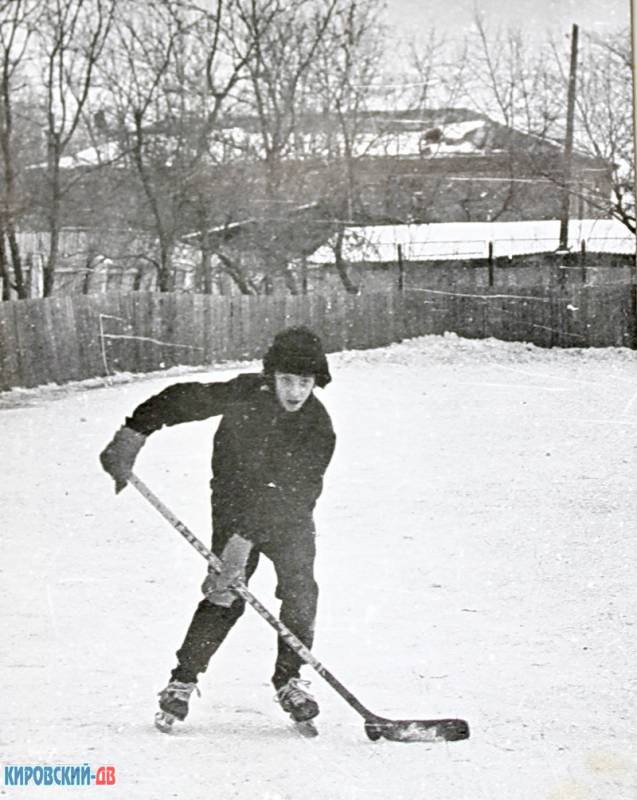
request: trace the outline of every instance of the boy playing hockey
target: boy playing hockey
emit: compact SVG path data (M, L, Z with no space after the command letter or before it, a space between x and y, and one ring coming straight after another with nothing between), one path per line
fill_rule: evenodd
M313 392L314 386L324 387L332 380L320 339L305 327L296 327L279 332L264 357L262 374L242 374L227 382L173 384L137 407L99 457L103 467L114 479L117 493L125 486L137 456L147 437L164 426L222 416L214 438L212 462L212 550L223 562L219 575L210 569L202 587L205 598L199 603L177 656L178 662L165 689L161 692L156 723L162 731L187 715L190 695L196 689L198 677L243 612L246 604L228 588L237 578L247 581L256 569L260 553L272 560L277 576L276 597L281 600L280 619L309 649L312 645L318 593L313 571L315 552L313 509L322 490L323 478L334 451L335 436L328 413ZM296 722L308 721L319 713L318 705L300 681L301 658L280 637L272 682L283 710Z

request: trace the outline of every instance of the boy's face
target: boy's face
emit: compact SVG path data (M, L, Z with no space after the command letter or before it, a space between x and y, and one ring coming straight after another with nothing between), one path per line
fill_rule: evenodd
M314 376L305 376L275 371L274 376L276 397L285 411L294 412L300 410L310 395L315 385L315 380Z

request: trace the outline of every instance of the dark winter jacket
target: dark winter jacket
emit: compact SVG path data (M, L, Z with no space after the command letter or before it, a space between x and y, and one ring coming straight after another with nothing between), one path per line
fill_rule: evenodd
M173 385L138 406L125 424L146 436L164 426L222 415L214 440L212 463L213 526L231 533L235 532L257 543L313 529L312 511L321 492L324 474L333 454L335 437L330 418L322 403L312 394L298 412L287 412L280 405L273 389L261 374L243 374L226 383L182 383Z

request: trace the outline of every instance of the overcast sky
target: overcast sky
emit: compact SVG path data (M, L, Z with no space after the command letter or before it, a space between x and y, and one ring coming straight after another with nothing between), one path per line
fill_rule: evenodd
M433 26L451 36L457 35L461 38L466 28L470 27L475 7L481 12L489 24L495 26L499 23L506 26L524 27L533 35L542 35L546 30L556 35L569 33L574 22L584 29L602 32L630 25L630 0L387 0L387 21L396 28L397 33L416 35L420 30L426 31Z

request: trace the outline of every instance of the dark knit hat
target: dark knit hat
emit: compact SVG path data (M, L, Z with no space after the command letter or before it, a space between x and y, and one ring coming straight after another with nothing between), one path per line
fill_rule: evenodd
M320 338L305 326L287 328L278 333L263 359L263 370L266 376L272 377L275 371L300 375L313 375L317 386L324 388L331 380L327 361Z

